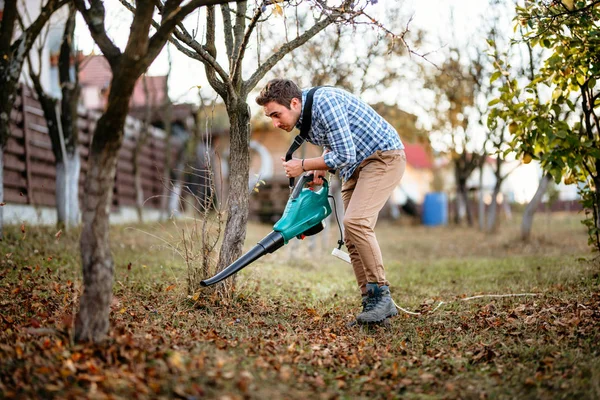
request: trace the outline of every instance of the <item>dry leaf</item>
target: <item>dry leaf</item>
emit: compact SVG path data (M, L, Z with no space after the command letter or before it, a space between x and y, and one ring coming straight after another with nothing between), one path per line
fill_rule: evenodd
M171 284L173 285L169 285L165 290L167 292L171 291L172 290L176 287L176 284Z

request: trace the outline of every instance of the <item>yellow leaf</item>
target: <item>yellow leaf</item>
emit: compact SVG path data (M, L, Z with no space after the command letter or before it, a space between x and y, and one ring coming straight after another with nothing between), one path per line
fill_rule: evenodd
M275 6L273 12L275 15L282 16L283 14L283 8L278 4L273 5Z
M123 307L119 312L120 314L124 314L126 311L125 307L124 309Z
M192 297L192 300L197 301L199 297L199 293L195 293Z
M168 363L171 367L180 371L184 369L184 361L183 357L180 352L174 351L168 358Z

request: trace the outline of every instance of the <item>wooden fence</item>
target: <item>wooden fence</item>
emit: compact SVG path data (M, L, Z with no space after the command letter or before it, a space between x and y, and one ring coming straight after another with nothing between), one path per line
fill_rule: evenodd
M45 118L39 102L35 98L30 88L22 86L11 116L11 135L4 151L4 202L42 206L55 206L55 183L56 173L55 160ZM164 189L163 181L166 159L164 133L158 129L152 128L139 157L143 189L146 200L145 207L156 208L161 206ZM113 207L134 206L136 202L133 169L133 154L136 139L141 129L141 122L128 117L126 125L124 141L118 155L118 160L113 197ZM99 113L80 110L78 122L79 132L79 144L78 148L81 159L81 170L79 182L79 194L82 199L90 144L95 125L99 117ZM173 161L178 150L175 146L171 146Z

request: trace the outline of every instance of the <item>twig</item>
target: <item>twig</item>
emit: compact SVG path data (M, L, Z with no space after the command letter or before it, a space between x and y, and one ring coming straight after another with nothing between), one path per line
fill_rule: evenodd
M463 301L467 301L480 298L489 298L487 297L494 298L515 297L534 296L538 296L541 294L537 293L522 293L518 294L494 294L480 295L464 298L460 300Z
M518 294L494 294L478 295L460 299L460 301L467 301L475 299L484 298L497 298L514 297L535 296L539 296L539 293L520 293ZM392 300L395 307L403 312L407 314L417 316L424 314L420 312L415 312L407 310L399 306ZM431 311L426 314L431 314L437 311L442 305L452 303L458 301L457 300L446 302L440 301L436 307Z

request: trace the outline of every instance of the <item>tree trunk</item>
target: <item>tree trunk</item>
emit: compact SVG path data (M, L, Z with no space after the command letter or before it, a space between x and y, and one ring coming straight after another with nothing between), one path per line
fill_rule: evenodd
M79 202L79 191L80 157L78 147L79 142L78 113L78 105L80 94L80 87L78 77L79 68L73 46L76 12L75 6L70 3L68 19L66 23L59 55L59 78L62 90L60 123L65 152L66 184L67 218L65 222L67 227L78 225L80 213ZM74 71L72 75L72 59L76 59L73 65Z
M112 294L114 265L109 245L109 219L116 168L118 151L122 143L125 119L129 109L129 101L137 78L140 74L132 68L117 68L114 73L106 111L98 121L93 137L91 145L86 178L82 220L83 225L80 242L82 261L84 288L76 321L75 334L76 341L88 341L99 342L105 339L109 325L109 313Z
M85 194L82 219L83 225L80 242L82 258L84 288L80 303L80 308L77 316L75 337L77 341L88 341L99 342L103 340L108 332L110 303L112 298L113 274L114 266L109 244L109 218L116 168L118 146L101 146L97 137L107 134L109 125L118 125L109 123L105 114L99 121L95 133L88 163L88 168L85 185Z
M497 207L498 209L497 197L500 192L502 182L498 180L494 188L492 196L491 202L488 213L487 228L487 233L495 233L497 228Z
M479 181L478 204L478 216L479 230L484 233L485 227L485 204L484 199L483 176L483 162L479 168Z
M594 222L596 229L595 233L592 238L596 251L600 251L600 159L596 159L595 162L596 174L592 177L594 184L594 190L592 193L594 199L593 210L593 214Z
M3 159L4 147L0 148L0 238L2 237L3 227L3 218L4 212L3 214L4 206L4 201L3 180Z
M245 101L240 101L228 108L228 112L230 123L230 161L229 188L227 200L227 219L222 246L220 251L219 262L217 270L220 271L229 265L241 255L246 233L246 228L248 217L248 208L249 192L248 188L249 168L249 157L250 113L249 108ZM235 281L235 277L228 281L232 288Z
M546 173L541 179L537 190L534 196L528 204L524 211L523 218L521 226L521 236L523 240L527 241L530 237L533 221L534 215L541 202L549 184L551 180L551 175Z
M460 206L460 218L459 223L466 215L468 226L473 226L473 219L472 210L469 203L467 187L466 186L466 182L461 181L458 188L457 193L457 202Z
M10 134L10 117L16 97L16 88L15 81L9 78L4 79L6 70L4 67L4 63L0 62L0 76L4 78L0 80L0 153L3 153ZM3 238L3 212L0 212L0 238ZM4 204L3 188L0 197L0 203ZM3 176L3 161L0 166L0 176Z

